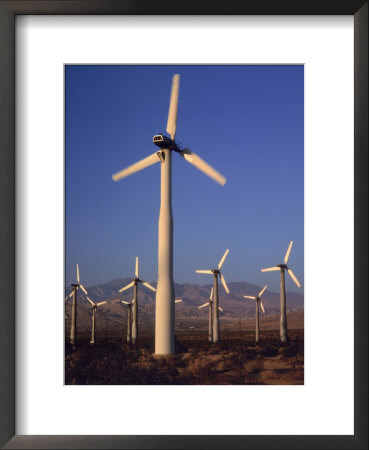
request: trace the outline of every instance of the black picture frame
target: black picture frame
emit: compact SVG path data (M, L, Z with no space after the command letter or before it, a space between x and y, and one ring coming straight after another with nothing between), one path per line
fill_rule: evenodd
M368 449L368 126L368 0L80 0L58 0L26 1L0 1L0 247L1 251L0 266L0 445L7 449L99 449L221 449ZM241 435L235 436L136 436L132 435L116 436L15 436L15 294L16 290L15 267L15 227L16 223L15 208L15 17L21 14L120 14L124 15L141 14L152 15L163 14L196 15L200 14L219 15L354 15L354 112L355 116L354 143L354 232L354 306L355 310L354 359L354 436L304 436L300 435L268 436Z

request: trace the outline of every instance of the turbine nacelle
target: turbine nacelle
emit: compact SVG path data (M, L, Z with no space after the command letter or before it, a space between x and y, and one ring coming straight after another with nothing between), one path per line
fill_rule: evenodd
M171 150L180 151L179 145L178 145L176 141L167 136L162 134L157 134L159 135L154 135L153 139L153 143L157 146L162 149L169 149Z

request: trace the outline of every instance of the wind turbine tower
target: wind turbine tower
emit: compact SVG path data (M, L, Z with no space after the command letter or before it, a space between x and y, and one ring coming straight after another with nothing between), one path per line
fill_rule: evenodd
M220 270L229 252L229 249L227 249L224 254L219 263L217 269L203 270L196 270L196 273L209 274L213 274L213 291L214 295L213 300L213 342L215 343L219 341L219 308L218 285L218 275L220 279L227 294L229 294L229 290L224 278Z
M274 267L263 269L261 269L262 272L275 271L280 271L280 339L283 343L287 342L287 326L286 303L285 280L285 270L286 270L298 288L302 286L292 271L287 265L293 243L291 240L284 259L284 263L281 263Z
M133 308L132 334L132 342L136 344L138 337L138 283L140 283L147 287L155 293L156 289L148 283L143 280L139 279L139 260L136 256L135 273L135 277L133 278L131 283L124 287L119 290L120 293L128 289L133 286L134 288L134 297L132 302Z
M263 313L265 314L265 310L262 302L261 299L262 294L264 293L267 287L268 286L264 286L264 287L259 293L257 297L249 296L245 295L242 297L255 300L256 306L256 313L255 318L256 322L255 337L255 342L259 342L260 337L259 318L259 303Z
M127 305L128 309L127 314L127 342L129 345L132 341L132 305L134 302L134 298L130 304L129 302L122 300L121 302L126 305Z
M113 175L113 180L117 181L149 166L158 162L161 162L161 181L160 208L158 228L158 272L156 296L155 327L155 354L160 355L172 354L175 352L174 331L174 293L173 270L173 228L171 182L172 152L174 151L207 175L223 186L226 182L225 178L194 153L187 148L182 149L175 139L176 131L180 76L177 74L173 76L168 118L166 130L170 137L163 134L154 135L153 142L160 150L123 170Z
M73 296L72 308L71 321L70 338L70 342L73 346L75 344L77 335L76 323L77 317L77 292L80 287L87 296L87 291L83 285L80 282L79 267L77 262L76 268L77 270L77 283L71 284L73 291L72 290Z

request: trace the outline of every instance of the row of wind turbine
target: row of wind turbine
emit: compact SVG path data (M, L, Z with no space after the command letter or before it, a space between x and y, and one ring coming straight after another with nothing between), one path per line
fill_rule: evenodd
M224 277L220 270L222 267L229 252L229 249L227 249L218 264L217 268L204 270L196 270L196 273L213 275L213 286L211 290L209 301L198 307L200 309L209 306L209 342L219 342L219 311L223 311L219 305L218 284L218 277L220 278L226 292L230 293ZM127 340L128 343L136 343L138 338L138 282L155 292L157 290L148 283L139 278L139 258L136 256L135 275L131 282L119 290L120 293L134 286L134 297L130 303L124 300L120 301L128 307ZM291 269L287 266L293 243L291 240L284 258L284 263L270 268L261 269L262 272L276 271L280 270L280 340L287 343L287 323L286 304L285 281L285 269L299 288L301 285ZM71 285L73 290L66 298L73 297L72 310L72 316L70 336L70 341L73 345L76 340L77 295L79 287L84 292L93 309L92 314L92 326L91 339L90 343L94 344L95 332L96 312L97 308L107 303L106 301L96 303L89 297L86 289L80 282L79 267L77 263L77 283ZM260 298L268 287L264 286L257 296L244 295L243 297L255 301L256 308L255 319L256 323L255 328L255 339L258 343L260 338L259 315L259 305L263 313L265 313L265 308ZM182 302L182 299L174 299L173 304ZM133 309L133 321L132 318L132 307Z

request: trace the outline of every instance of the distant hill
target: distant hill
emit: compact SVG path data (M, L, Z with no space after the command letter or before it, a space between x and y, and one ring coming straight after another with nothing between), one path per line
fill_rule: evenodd
M110 282L93 286L87 287L89 297L96 302L105 300L109 303L98 308L98 320L121 323L127 315L127 307L122 304L121 300L131 301L133 296L133 287L119 294L118 290L131 282L131 278L110 280ZM245 295L255 296L261 291L262 287L245 282L228 283L230 294L226 294L221 283L219 287L219 303L223 310L222 316L229 319L241 317L255 317L255 301L241 297ZM208 308L197 309L199 306L208 301L211 289L211 284L201 286L189 283L181 284L175 284L175 298L182 298L183 302L175 305L176 318L207 318ZM141 317L151 321L155 316L155 293L140 284L138 294L139 313ZM91 316L91 307L83 292L78 290L78 323L86 326L90 324ZM266 317L279 314L279 292L270 292L266 290L262 298L263 303L266 310ZM287 292L287 312L302 311L304 307L304 296L300 294ZM71 299L67 299L66 304L66 314L69 319L71 308ZM156 287L156 282L149 281L151 285ZM68 288L65 295L70 293L72 289Z

